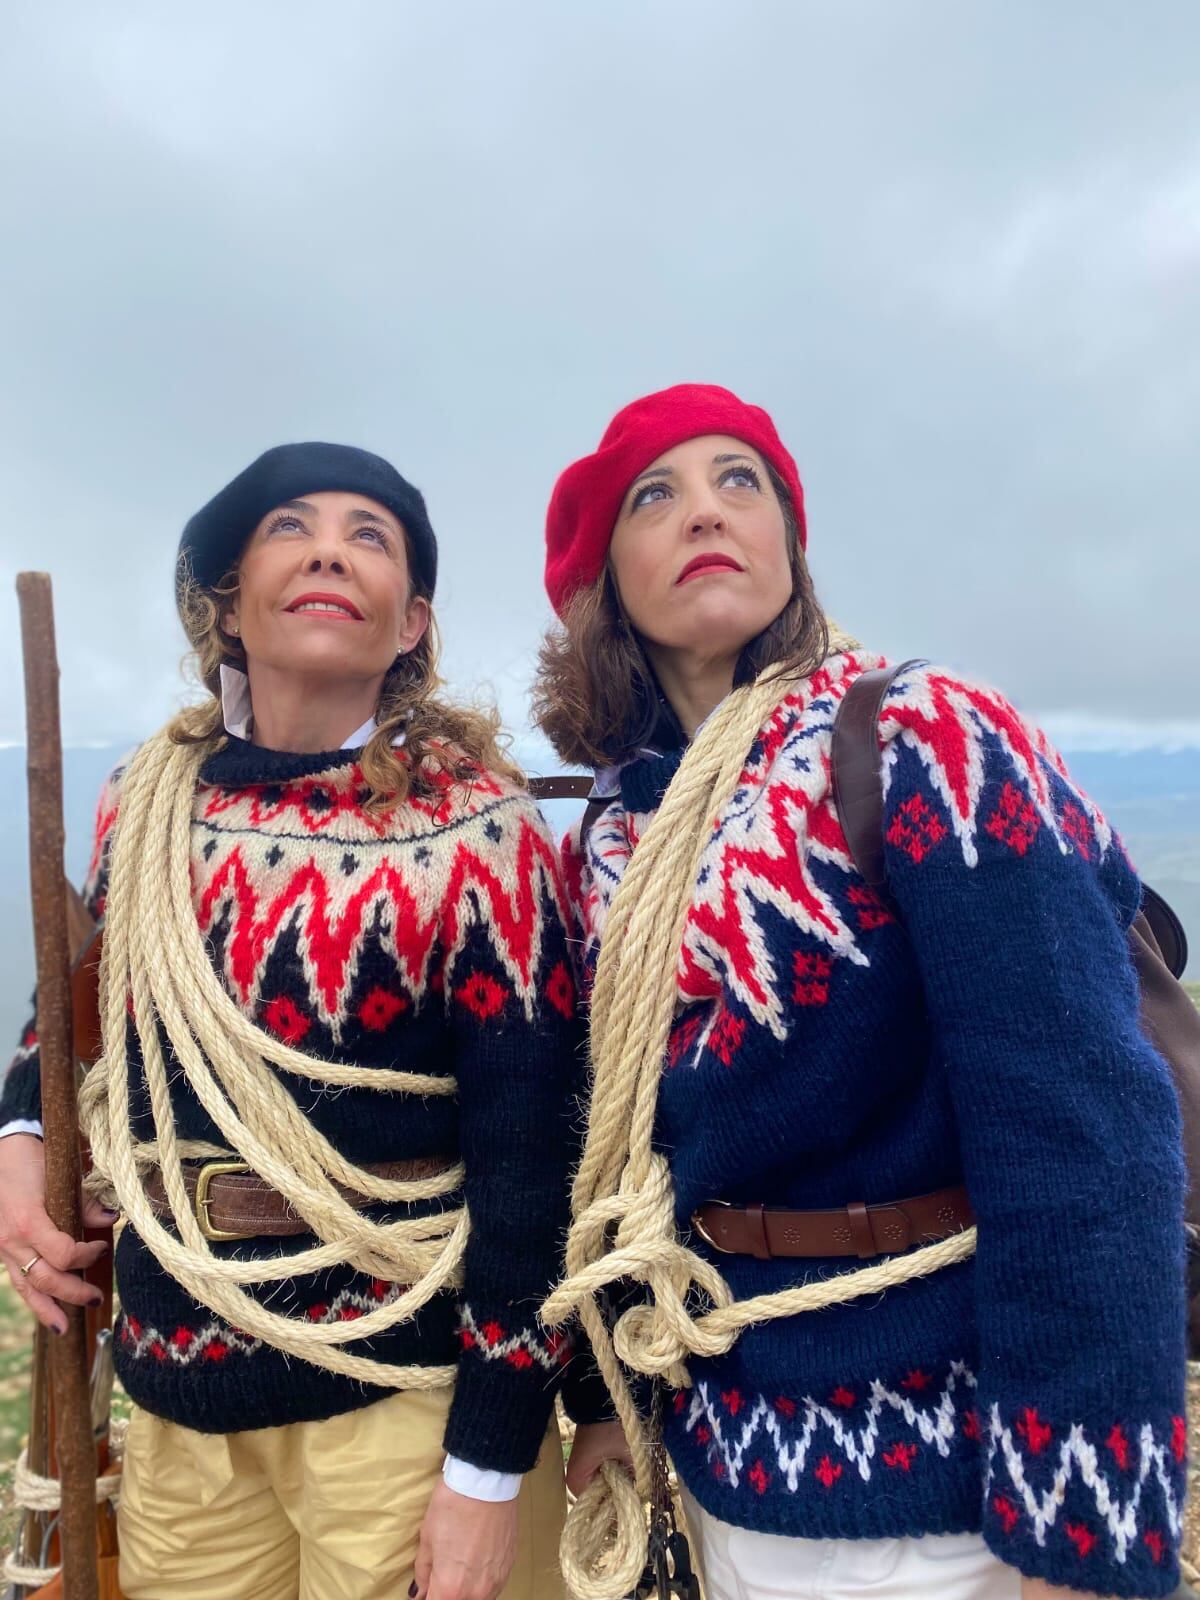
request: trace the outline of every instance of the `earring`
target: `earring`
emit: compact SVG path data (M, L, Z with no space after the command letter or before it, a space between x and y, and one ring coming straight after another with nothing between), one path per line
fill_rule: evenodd
M239 635L239 627L236 620L231 619L227 626L228 628L228 632L235 636Z

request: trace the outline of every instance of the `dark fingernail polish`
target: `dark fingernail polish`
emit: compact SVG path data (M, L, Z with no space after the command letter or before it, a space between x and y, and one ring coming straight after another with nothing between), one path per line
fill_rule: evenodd
M59 1336L65 1336L67 1330L67 1326L52 1325L52 1331Z
M418 1593L418 1587L415 1581L410 1584L408 1591L409 1600L414 1600Z

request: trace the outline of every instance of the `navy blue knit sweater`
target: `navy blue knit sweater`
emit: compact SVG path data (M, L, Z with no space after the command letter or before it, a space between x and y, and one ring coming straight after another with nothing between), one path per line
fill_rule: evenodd
M193 812L192 869L195 910L214 962L233 999L264 1029L318 1058L455 1076L455 1098L337 1089L281 1074L318 1129L349 1159L362 1163L433 1157L464 1162L471 1227L462 1294L442 1293L412 1321L347 1349L394 1364L459 1365L445 1447L483 1468L525 1472L537 1457L570 1343L542 1329L535 1313L558 1268L565 1217L580 1028L565 933L565 901L558 857L530 797L487 773L428 802L413 799L383 818L368 813L357 751L299 756L261 750L232 737L203 767ZM129 1227L117 1245L116 1274L122 1309L115 1345L119 1376L135 1402L192 1429L225 1432L321 1418L367 1404L388 1392L294 1360L226 1324L183 1292ZM274 1311L317 1322L352 1319L398 1295L403 1286L365 1277L349 1266L262 1286ZM39 1115L37 1044L31 1029L3 1087L0 1120ZM109 842L121 798L119 773L102 796L86 898L95 915L103 913ZM180 1137L222 1142L180 1072L171 1085ZM130 1033L135 1132L154 1136L135 1035ZM213 1246L219 1252L249 1255L311 1247L307 1237ZM418 1214L420 1208L376 1207L377 1218ZM424 1206L461 1204L461 1193Z
M932 668L913 668L894 685L880 720L886 763L885 860L903 927L855 872L830 799L832 721L845 686L877 657L838 655L791 693L751 749L740 786L715 823L695 886L678 973L679 1007L661 1088L657 1139L671 1160L680 1230L707 1199L807 1208L886 1202L965 1182L980 1224L976 1258L877 1298L752 1328L724 1358L691 1360L692 1387L671 1397L665 1436L679 1474L703 1507L729 1523L788 1536L864 1538L980 1530L999 1557L1033 1576L1106 1594L1164 1596L1175 1587L1185 1469L1182 1166L1179 1114L1169 1071L1138 1028L1138 994L1123 935L1140 902L1137 876L1100 814L1071 784L1053 750L1000 697ZM593 826L583 859L568 840L568 878L593 960L622 870L681 758L677 751L625 767L619 800ZM771 1261L717 1254L692 1235L742 1298L854 1268L856 1260Z

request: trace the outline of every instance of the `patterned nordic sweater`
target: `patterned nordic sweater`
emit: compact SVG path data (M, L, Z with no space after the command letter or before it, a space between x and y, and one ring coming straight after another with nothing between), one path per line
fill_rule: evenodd
M232 738L203 767L193 813L192 873L195 910L218 971L232 997L263 1029L320 1058L454 1075L460 1088L453 1098L330 1088L282 1074L321 1132L356 1163L426 1157L464 1160L471 1226L463 1291L438 1296L411 1322L348 1350L396 1363L459 1364L445 1444L451 1453L484 1468L522 1473L535 1462L570 1343L541 1329L535 1312L558 1268L565 1217L579 1037L559 860L530 797L486 773L431 803L412 801L382 820L365 812L357 751L302 756L266 751ZM186 1295L128 1227L117 1245L116 1274L122 1309L115 1343L119 1377L139 1405L192 1428L223 1432L322 1418L369 1403L387 1392L288 1358L226 1324ZM274 1310L317 1322L355 1318L401 1291L346 1267L263 1286ZM30 1031L3 1088L0 1120L39 1115L36 1040ZM119 772L101 798L86 898L96 914L103 912L109 842L120 799ZM174 1074L172 1091L180 1136L223 1142L181 1075ZM312 1245L308 1237L213 1246L219 1252L248 1254ZM152 1132L132 1033L137 1131ZM375 1217L418 1214L419 1208L377 1207Z
M738 790L715 822L695 885L678 972L678 1010L661 1087L657 1139L671 1161L680 1228L710 1198L807 1209L889 1201L965 1182L980 1224L977 1257L883 1296L749 1329L725 1357L690 1361L693 1387L668 1399L667 1446L696 1500L725 1522L788 1536L865 1538L979 1530L999 1557L1035 1577L1107 1594L1161 1596L1174 1589L1185 1473L1182 1164L1178 1107L1167 1067L1139 1031L1137 991L1123 936L1140 900L1138 879L1102 816L1071 784L1055 752L999 696L927 667L910 670L893 687L879 722L886 755L885 860L903 928L855 872L829 796L832 718L847 683L879 658L839 654L793 690L751 749ZM577 833L566 842L568 880L592 964L621 872L681 758L678 751L625 767L620 798L594 824L581 861ZM854 1268L858 1261L769 1261L714 1253L692 1232L688 1241L717 1263L739 1299Z

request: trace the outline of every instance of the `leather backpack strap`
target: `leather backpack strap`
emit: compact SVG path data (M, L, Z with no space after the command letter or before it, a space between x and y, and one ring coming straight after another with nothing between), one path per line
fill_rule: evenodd
M1178 916L1156 891L1143 884L1143 906L1128 931L1128 945L1140 986L1142 1028L1168 1064L1181 1103L1184 1150L1190 1181L1185 1211L1187 1225L1200 1237L1200 1015L1178 978L1187 962L1187 939ZM910 661L894 668L877 669L864 673L846 690L835 720L831 754L833 802L855 866L869 886L895 910L887 889L884 849L882 760L877 725L884 699L896 677L919 661ZM1193 1351L1200 1351L1200 1295L1194 1286L1188 1292L1194 1296L1190 1330Z
M921 662L917 657L893 667L876 668L860 675L843 696L835 718L831 754L831 775L834 806L855 866L867 884L883 898L888 898L883 835L883 782L882 755L878 734L878 719L888 691L899 676Z
M537 801L567 799L587 801L580 830L580 848L585 845L594 822L611 803L615 796L592 798L594 779L589 776L567 775L533 776L529 778L529 791Z
M1176 979L1182 978L1188 959L1188 942L1182 923L1172 907L1148 884L1142 883L1143 898L1139 917L1144 923L1158 954L1169 972Z
M593 778L585 775L554 775L552 776L531 776L528 781L529 791L536 800L582 799L586 800L590 795L593 785Z

